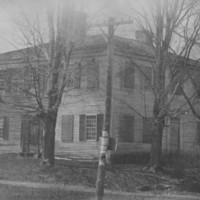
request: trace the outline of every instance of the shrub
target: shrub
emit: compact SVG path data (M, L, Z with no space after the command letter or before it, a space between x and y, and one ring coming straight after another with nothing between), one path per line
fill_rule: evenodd
M114 164L142 164L140 165L146 164L148 163L150 156L151 155L147 152L131 152L129 153L118 153L112 154L111 159L111 163Z

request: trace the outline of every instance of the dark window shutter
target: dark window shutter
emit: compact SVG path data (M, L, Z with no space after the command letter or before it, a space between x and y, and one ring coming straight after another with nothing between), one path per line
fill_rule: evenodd
M103 125L104 115L102 114L97 114L97 141L99 141L99 137L103 136L102 135Z
M171 81L170 79L171 87L171 92L173 93L176 87L175 95L182 95L182 93L179 87L176 88L177 84L180 80L180 76L179 78L180 74L180 71L178 70L174 70L171 74Z
M79 89L81 86L81 63L75 63L74 70L74 88L75 88Z
M130 62L125 62L124 77L124 88L130 89L134 89L135 79L135 69L132 63Z
M119 124L120 122L119 131L119 141L122 142L133 142L134 140L134 116L128 115L120 115L120 119Z
M4 118L3 132L3 138L4 140L8 140L9 138L9 119L6 115Z
M87 69L87 87L88 89L99 88L99 61L93 60L92 62L88 64Z
M99 68L99 64L100 66L99 61L96 61L95 64L94 74L95 72L94 76L95 78L94 82L95 81L94 87L97 88L99 88L99 83L100 85L99 80L99 73L100 75Z
M120 77L120 88L124 88L124 77L125 79L124 74L125 74L124 71L124 67L121 66L119 77Z
M174 117L170 118L170 150L173 151L179 151L180 149L180 118L178 117Z
M200 122L197 122L197 141L199 145L200 143Z
M61 140L64 142L72 142L73 140L73 136L74 120L74 115L63 115L62 118L62 123L61 121L62 125L61 136Z
M124 142L133 142L134 140L134 116L128 115L124 115L124 134L123 138Z
M30 120L28 116L24 115L21 120L22 120L21 123L21 142L20 147L21 145L22 152L29 152L30 136Z
M150 118L143 118L143 137L142 141L143 143L147 143L150 144L152 139L152 135L153 127L152 120L154 119Z
M141 68L140 74L139 78L140 76L140 89L147 90L151 89L152 77L152 69L151 67L141 66L143 67L139 67Z
M79 130L79 140L81 141L85 141L86 139L86 115L82 114L80 115Z
M28 90L31 88L30 73L29 66L25 66L24 69L24 88Z

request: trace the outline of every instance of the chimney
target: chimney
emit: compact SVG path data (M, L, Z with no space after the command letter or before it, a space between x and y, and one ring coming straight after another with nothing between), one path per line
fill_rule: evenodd
M87 24L87 14L83 12L77 11L75 11L73 17L73 27L72 25L73 30L72 31L73 35L73 39L75 42L76 46L78 46L82 44L85 40L86 36Z
M138 30L135 32L135 36L136 40L144 44L148 45L152 45L153 40L153 36L152 33L151 33L147 30Z

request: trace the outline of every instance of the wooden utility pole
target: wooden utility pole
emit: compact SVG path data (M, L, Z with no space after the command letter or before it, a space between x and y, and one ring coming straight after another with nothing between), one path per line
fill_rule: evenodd
M107 77L106 92L105 113L103 130L100 148L100 154L99 159L98 170L96 186L97 200L102 200L104 195L104 185L106 169L106 156L108 148L109 142L111 122L112 101L112 79L113 59L113 45L115 26L116 25L132 23L130 20L128 21L115 22L115 18L109 18L107 25L108 27L108 32L107 53L107 58L108 62L107 71ZM99 23L99 26L104 26L107 24L103 23L105 24L100 25Z

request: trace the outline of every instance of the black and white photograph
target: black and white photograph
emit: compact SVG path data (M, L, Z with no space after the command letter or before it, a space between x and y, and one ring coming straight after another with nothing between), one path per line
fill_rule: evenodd
M200 0L0 0L0 200L200 200Z

